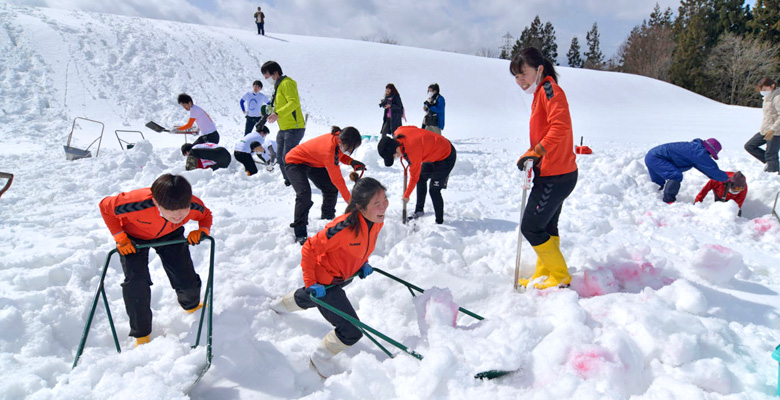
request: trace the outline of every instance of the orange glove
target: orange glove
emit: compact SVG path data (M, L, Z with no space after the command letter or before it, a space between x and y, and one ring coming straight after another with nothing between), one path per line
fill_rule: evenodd
M205 228L200 228L200 229L192 231L188 234L187 239L190 245L196 245L200 243L202 234L208 235L209 231Z
M524 165L527 160L533 160L533 164L536 165L539 161L540 158L546 155L546 151L540 144L536 144L533 148L529 150L521 156L517 163L518 168L523 171L525 166Z
M136 249L127 234L122 232L114 236L116 242L116 246L118 251L121 255L127 255L131 254L136 253Z

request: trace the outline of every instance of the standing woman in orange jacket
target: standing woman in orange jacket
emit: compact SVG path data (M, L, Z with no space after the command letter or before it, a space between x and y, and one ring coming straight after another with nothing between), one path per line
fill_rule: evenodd
M367 261L375 247L378 235L383 226L385 214L388 204L385 187L373 178L361 178L355 183L350 201L343 215L328 223L325 228L305 242L302 248L301 267L303 271L304 286L287 294L270 306L277 313L293 312L315 307L335 328L324 337L309 359L321 376L327 377L336 372L330 361L333 357L358 341L362 336L361 331L343 318L312 301L310 294L356 319L357 315L343 289L349 282L348 279L359 272L361 280L374 271ZM334 285L326 290L325 285Z
M565 260L560 250L560 239L558 229L558 222L564 200L570 195L576 185L578 174L573 145L573 135L568 103L564 93L557 83L557 74L552 63L544 57L538 49L529 46L514 56L510 64L510 72L524 92L534 95L530 120L530 138L531 148L519 159L517 166L522 171L527 160L533 160L535 179L521 223L521 232L533 247L538 257L535 271L530 280L522 279L517 283L525 287L532 282L535 288L542 289L558 286L568 286L571 280Z
M337 200L337 194L340 193L346 202L350 202L350 194L344 180L340 169L339 162L352 166L356 170L365 170L365 164L355 160L348 156L361 145L362 140L359 131L351 126L342 130L334 125L330 134L325 134L300 144L289 151L285 157L285 163L286 175L296 193L294 213L294 221L290 226L294 228L296 241L301 244L307 239L308 214L312 205L310 180L321 190L323 198L321 209L321 219L335 219L335 207Z

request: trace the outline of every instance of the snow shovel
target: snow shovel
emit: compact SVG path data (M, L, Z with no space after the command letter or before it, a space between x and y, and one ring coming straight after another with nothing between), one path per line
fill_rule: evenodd
M526 207L527 193L531 186L533 174L533 160L528 159L524 164L524 167L521 185L523 189L522 197L522 201L520 213L520 223L518 229L517 254L516 257L516 265L513 284L516 291L519 289L518 284L521 261L522 236L521 227L525 209Z
M404 169L404 173L403 192L405 194L407 189L408 181L408 165L404 164L403 159L399 160ZM402 216L402 220L403 224L407 224L407 202L403 202Z
M776 209L778 201L778 197L780 197L780 192L778 192L775 199L772 210L772 214L780 223L780 217L778 214ZM2 193L1 191L0 194Z
M778 345L772 354L772 358L780 363L780 345ZM779 397L780 395L780 367L779 365L778 374L778 386L777 393Z
M202 368L194 382L184 391L186 395L198 383L211 366L212 358L212 340L213 300L213 277L215 253L215 240L210 236L202 234L201 241L210 240L209 272L201 310L198 330L193 349L199 346L205 315L208 310L208 318L206 336L206 365ZM99 299L102 296L117 353L122 353L117 336L104 287L104 283L111 257L119 251L114 247L107 255L99 282L92 303L90 310L73 364L72 369L76 367L84 349ZM187 239L176 240L157 243L135 245L136 249L158 247L183 243L188 243Z
M154 131L159 133L164 132L170 132L170 130L163 127L153 121L149 121L145 126L150 129Z
M369 332L373 334L419 360L424 359L422 355L391 338L379 331L341 311L310 294L310 299L317 304L340 316L357 328L389 357L394 359L394 356L372 336ZM416 296L414 292L424 293L424 290L385 271L375 267L374 271L404 285L409 290L413 297ZM474 377L477 379L494 379L517 371L493 370L478 373ZM464 308L459 307L459 311L472 317L479 320L483 320L484 318ZM359 275L357 273L339 285L350 281ZM325 290L332 287L336 285L328 285Z
M0 190L0 197L10 188L11 184L13 181L13 174L8 173L0 172L0 178L4 178L7 179L7 180L5 184Z

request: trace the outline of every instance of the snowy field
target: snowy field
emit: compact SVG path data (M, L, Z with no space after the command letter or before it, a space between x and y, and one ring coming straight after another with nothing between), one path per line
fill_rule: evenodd
M153 326L151 343L133 350L121 294L122 269L115 257L106 280L106 290L123 351L117 355L103 307L100 303L85 352L75 370L71 366L105 258L114 245L96 206L103 197L148 185L163 172L183 173L214 215L213 237L216 241L213 365L188 397L196 399L674 399L768 399L776 397L778 364L769 355L780 342L779 223L769 214L780 182L742 149L742 144L759 129L761 110L723 105L668 84L632 75L560 68L560 84L569 97L576 139L583 135L595 154L578 157L580 178L560 217L561 247L573 277L571 289L515 293L512 288L521 192L515 161L529 147L527 126L531 99L515 85L506 61L366 42L275 34L258 38L251 30L234 30L135 18L0 4L0 171L15 174L14 184L0 200L0 399L180 399L206 361L204 348L190 349L198 319L181 311L156 256L151 257ZM268 309L272 300L301 285L300 252L290 229L294 192L283 184L278 170L249 177L235 160L227 170L185 172L179 136L155 133L142 126L150 119L167 126L185 122L188 115L176 102L176 94L187 91L213 118L229 151L243 133L243 117L238 102L267 60L276 60L298 84L304 111L310 117L304 140L328 132L331 124L356 127L365 135L375 135L381 125L380 98L387 83L395 83L403 99L409 124L420 124L427 84L438 82L447 101L445 135L453 140L459 157L445 194L445 224L436 226L431 213L409 226L400 224L402 169L382 167L373 141L364 142L354 157L368 164L368 174L386 184L392 204L371 264L426 289L440 287L439 296L414 300L403 286L377 274L351 284L346 291L363 321L426 356L421 362L390 347L396 358L389 358L365 338L337 358L345 372L323 381L309 365L308 356L331 326L314 310L281 316ZM742 170L750 188L741 218L735 203L691 203L707 179L695 170L686 173L677 204L664 205L643 164L644 153L655 144L716 136L724 146L719 164L723 170ZM63 151L75 116L101 121L106 126L99 157L66 162ZM461 314L453 327L442 299L449 293L458 304L487 318L482 323ZM126 152L120 148L114 130L139 130L147 138ZM73 144L86 147L101 129L95 124L79 123ZM494 381L476 381L473 374L489 369L518 370ZM197 270L206 279L208 246L192 248ZM319 217L320 196L315 195L309 234L326 225ZM530 245L524 243L522 268L529 276L536 261Z

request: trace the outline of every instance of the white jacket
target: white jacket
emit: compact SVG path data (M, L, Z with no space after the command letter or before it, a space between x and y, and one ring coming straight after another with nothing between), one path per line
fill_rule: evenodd
M780 88L777 88L768 95L768 96L764 98L762 109L763 113L763 118L760 130L760 133L763 135L770 129L774 131L774 136L780 135Z

